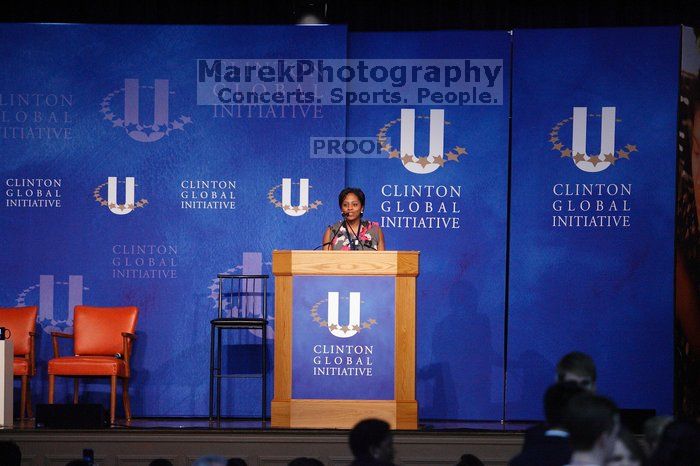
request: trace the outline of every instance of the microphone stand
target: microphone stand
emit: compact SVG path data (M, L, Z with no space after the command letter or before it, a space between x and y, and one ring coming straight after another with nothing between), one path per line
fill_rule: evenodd
M321 245L316 247L314 250L319 250L317 249L322 248L328 245L332 245L334 240L338 234L341 228L341 227L345 226L347 231L348 230L346 220L346 215L342 213L343 219L343 221L336 231L335 231L333 235L329 241ZM331 224L327 227L331 228Z

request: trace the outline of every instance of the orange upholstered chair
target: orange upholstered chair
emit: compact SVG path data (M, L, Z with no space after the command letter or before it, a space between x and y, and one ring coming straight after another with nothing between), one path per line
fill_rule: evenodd
M33 416L31 404L30 387L30 378L36 374L34 342L37 313L38 308L34 306L24 306L26 307L0 308L0 327L5 327L10 329L11 334L10 338L13 343L14 353L13 368L15 377L21 377L20 419L24 419L26 413L31 417Z
M80 377L109 377L111 382L110 403L110 420L113 425L115 418L117 378L123 381L122 394L124 408L127 420L131 420L131 413L128 392L128 383L130 376L130 358L139 308L133 306L125 307L108 307L76 306L74 313L74 331L73 335L56 332L52 333L54 356L48 363L49 389L49 403L53 403L55 376L74 377L74 403L78 403L78 386ZM74 338L74 356L62 357L59 354L58 338Z

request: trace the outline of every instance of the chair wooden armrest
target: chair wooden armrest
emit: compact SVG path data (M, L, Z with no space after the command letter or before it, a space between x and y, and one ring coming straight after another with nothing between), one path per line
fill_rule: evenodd
M29 352L28 357L30 366L29 370L30 376L34 376L36 372L35 357L35 348L34 350L36 332L30 331L29 333L30 337L30 341Z
M123 359L125 363L125 368L127 377L131 376L130 375L130 358L133 341L138 337L135 334L127 332L122 332L121 334L123 338Z
M62 338L73 339L75 335L59 332L51 332L53 350L54 354L54 358L58 358L60 357L58 341L58 338Z

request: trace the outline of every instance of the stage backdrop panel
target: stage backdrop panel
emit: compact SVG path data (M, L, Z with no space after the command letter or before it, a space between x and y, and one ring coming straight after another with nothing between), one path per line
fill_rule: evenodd
M388 67L407 66L406 84L397 71L374 91L387 91L389 104L384 101L349 104L348 137L377 141L380 147L376 154L347 159L347 184L362 188L367 196L365 218L380 222L389 250L421 250L417 295L417 396L420 418L475 419L496 420L502 417L506 218L510 57L510 35L506 32L480 32L454 31L415 33L350 33L349 57L354 60L383 58ZM446 73L455 80L445 86ZM359 90L352 81L347 90Z
M507 419L534 419L542 417L541 398L546 387L555 380L555 364L563 354L576 349L590 354L598 366L598 392L613 398L622 408L652 408L663 414L671 413L673 393L673 286L675 130L678 71L679 28L669 28L515 31L514 56L509 295L508 324Z
M313 249L332 214L338 187L344 184L344 161L335 159L310 159L308 147L310 136L335 136L345 131L344 107L303 104L203 105L198 100L198 84L216 75L202 76L201 59L243 59L253 63L282 58L344 59L346 51L345 27L219 27L50 25L4 25L0 27L0 51L6 71L0 78L0 136L2 140L0 241L4 246L0 264L5 276L0 283L1 305L41 305L38 335L38 376L32 384L34 401L46 400L45 363L51 356L49 331L71 329L73 304L137 305L140 311L133 364L132 409L136 416L187 416L207 414L209 351L209 321L216 313L217 272L271 273L271 249ZM259 411L259 381L224 381L223 415L256 415ZM250 333L227 340L227 371L253 372L258 369L259 335ZM68 400L70 381L58 386L57 401ZM98 394L83 399L107 402L105 388Z

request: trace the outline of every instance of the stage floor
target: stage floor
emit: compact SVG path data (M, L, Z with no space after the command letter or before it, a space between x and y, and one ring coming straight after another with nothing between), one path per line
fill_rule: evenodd
M240 456L251 466L283 466L296 457L304 456L317 458L327 466L347 466L352 460L347 443L348 430L339 429L273 429L257 420L228 419L211 423L205 418L137 418L128 423L121 421L109 428L84 430L35 428L33 419L19 423L13 428L0 430L0 440L13 440L19 445L23 455L23 466L63 466L69 461L80 457L83 448L93 448L98 466L146 466L155 458L169 459L176 466L190 466L195 459L203 455L216 454L227 458ZM506 466L508 462L521 448L523 432L531 423L472 422L458 421L426 421L420 421L420 429L413 431L395 431L394 438L397 465L410 466L453 466L462 454L469 453L476 455L488 466Z
M307 431L307 429L274 429L270 426L269 420L263 423L258 419L222 419L219 423L215 420L210 422L207 418L134 418L129 422L123 419L118 419L111 429L164 429L225 430L293 431ZM533 422L527 422L509 421L505 422L495 421L424 420L419 422L419 427L416 432L464 431L483 432L522 432L533 425ZM13 430L31 430L36 429L34 419L26 419L22 421L16 419ZM308 429L316 431L319 429Z

